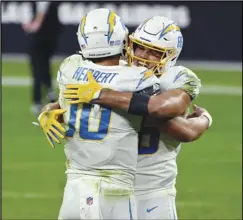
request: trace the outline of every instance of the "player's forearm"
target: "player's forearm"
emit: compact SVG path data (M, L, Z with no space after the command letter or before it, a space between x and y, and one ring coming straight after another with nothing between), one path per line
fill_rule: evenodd
M172 118L174 117L183 115L188 107L191 101L189 95L187 94L183 91L179 89L173 89L175 90L168 91L160 94L160 95L151 97L148 104L148 110L150 115L155 117L158 118Z
M92 102L96 104L100 104L113 108L117 108L121 109L125 111L128 111L130 103L133 93L128 93L130 92L124 93L126 92L122 93L115 91L107 89L103 89L100 95L99 99L98 99Z
M143 116L149 116L147 115L153 116L159 118L172 118L183 114L190 103L190 99L187 94L178 89L172 91L168 91L157 96L153 96L149 97L148 95L144 94L133 93L127 92L119 92L107 89L102 89L99 99L95 100L91 103L102 104L112 108L118 108L126 111L132 114ZM188 100L184 102L184 97L180 97L185 95Z
M166 133L173 138L178 141L183 142L191 142L196 140L207 130L209 126L209 122L208 118L204 116L200 116L200 117L191 118L189 119L185 119L181 117L177 117L168 121L163 123L160 127L161 131Z

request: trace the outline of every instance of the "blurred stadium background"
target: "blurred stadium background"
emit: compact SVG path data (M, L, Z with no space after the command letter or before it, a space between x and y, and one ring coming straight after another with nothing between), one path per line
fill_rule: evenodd
M167 16L175 20L181 27L184 38L184 46L179 63L192 69L201 79L203 87L195 104L207 108L213 117L213 125L198 141L188 144L184 144L178 158L179 172L177 183L177 202L179 219L242 219L242 85L242 2L109 2L61 2L58 9L58 18L64 26L64 30L60 38L59 45L52 63L54 81L59 66L63 58L79 50L75 32L81 17L89 10L100 7L106 7L114 10L121 16L131 32L139 24L148 17L159 15ZM31 3L25 2L2 2L2 26L2 146L2 219L56 219L61 204L65 180L65 160L62 144L51 150L40 129L32 125L31 121L36 121L36 117L30 114L31 96L31 76L26 53L27 38L21 27L22 23L31 18Z

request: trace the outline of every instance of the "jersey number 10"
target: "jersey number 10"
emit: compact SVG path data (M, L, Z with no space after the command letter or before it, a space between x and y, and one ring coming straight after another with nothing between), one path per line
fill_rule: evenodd
M98 141L104 139L108 133L109 126L111 117L111 109L102 107L101 114L99 121L99 125L97 131L90 131L89 126L89 120L92 120L91 115L91 111L93 110L93 106L89 104L83 104L82 111L81 115L79 119L80 120L79 135L81 139L87 140L91 140ZM144 127L143 124L139 133L139 141L138 154L142 155L145 154L153 154L157 152L158 148L159 139L160 133L155 127ZM66 134L67 137L73 137L75 130L75 125L77 120L77 116L78 104L73 104L75 105L71 105L70 113L70 117L68 125L69 125L69 129Z
M90 115L93 108L93 106L89 104L83 104L80 120L79 134L80 138L84 139L85 140L100 140L104 139L108 132L110 122L111 114L111 109L106 108L102 107L101 115L99 121L99 125L97 131L91 131L89 128L89 120L93 120L92 119ZM71 105L70 113L70 117L68 125L69 125L69 129L66 134L67 137L73 137L75 130L75 126L77 118L78 103L73 105Z

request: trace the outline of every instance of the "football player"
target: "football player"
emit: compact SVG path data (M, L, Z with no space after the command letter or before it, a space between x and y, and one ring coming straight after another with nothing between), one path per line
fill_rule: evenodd
M70 102L90 102L94 104L103 104L110 107L123 109L130 113L143 116L150 116L144 118L140 132L139 141L139 154L136 175L136 182L135 186L137 207L138 211L138 219L177 219L175 203L176 190L175 187L177 172L176 158L180 150L181 145L180 142L186 142L196 140L212 123L212 119L209 113L203 109L199 109L195 107L196 112L201 110L200 116L186 119L188 109L190 104L198 95L201 84L199 79L192 71L185 67L175 65L183 46L183 39L179 26L173 21L164 17L157 16L143 22L130 37L130 44L128 54L129 62L135 65L149 68L158 76L162 93L159 95L150 97L145 94L137 93L123 93L107 89L103 89L95 90L91 89L89 84L72 87L72 93L76 99ZM90 74L89 78L94 88L98 86ZM69 94L65 93L64 98L72 98ZM169 117L174 118L170 120L165 120Z
M44 111L39 117L39 121L51 145L53 140L58 142L58 136L64 137L59 131L65 131L56 120L62 113L64 122L68 127L66 134L65 154L67 161L67 182L65 188L63 200L58 219L131 219L136 218L137 213L135 205L134 190L134 184L138 153L138 133L142 119L140 116L132 115L120 110L98 105L94 105L83 103L70 105L68 101L64 99L63 94L69 95L72 99L76 97L71 90L64 91L67 84L70 90L75 84L86 85L90 74L100 83L100 87L93 87L91 82L89 86L92 91L97 90L97 99L101 86L121 91L142 92L151 95L159 91L159 81L153 73L144 67L131 67L119 65L119 60L124 51L128 36L128 31L119 16L107 9L97 9L88 13L82 20L78 28L77 34L82 54L73 55L65 59L59 68L57 79L60 91L58 103L62 110ZM55 121L48 120L51 116Z

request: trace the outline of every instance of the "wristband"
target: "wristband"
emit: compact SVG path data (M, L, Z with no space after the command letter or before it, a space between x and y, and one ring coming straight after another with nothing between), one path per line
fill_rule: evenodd
M142 116L147 116L148 114L148 104L150 97L150 96L144 94L134 93L133 94L132 99L131 99L129 107L128 112L129 113Z
M208 128L211 126L213 121L211 115L207 112L203 112L201 116L203 116L207 117L208 121L209 119L209 124Z

